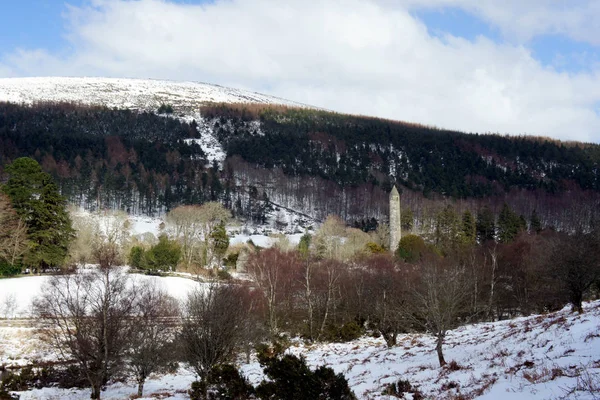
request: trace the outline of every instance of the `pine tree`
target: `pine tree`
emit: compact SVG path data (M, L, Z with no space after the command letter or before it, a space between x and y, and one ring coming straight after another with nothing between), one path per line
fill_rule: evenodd
M308 232L302 236L298 245L298 251L303 259L308 259L308 258L310 254L310 248L312 237Z
M2 187L3 192L8 195L17 213L27 225L27 233L29 248L23 259L23 264L35 269L61 266L66 258L69 244L74 236L70 218L66 210L66 199L60 195L58 188L49 174L43 172L39 164L31 158L24 157L17 159L5 168L10 180Z
M462 235L465 242L469 244L474 244L476 240L476 223L474 218L470 211L466 210L463 214L462 221Z
M523 216L517 215L509 206L505 202L498 218L498 238L500 242L507 243L512 241L515 239L519 232L526 229L526 222Z
M437 214L436 219L436 223L434 235L434 242L438 248L444 252L447 252L457 244L460 238L461 231L460 220L454 209L451 205L447 205L444 209Z
M229 238L226 231L224 222L221 222L213 228L210 234L210 240L213 253L216 259L220 266L220 264L229 246Z
M531 215L530 220L530 230L531 232L540 233L542 230L542 224L540 219L535 209L534 209Z
M477 238L480 243L490 240L495 240L495 221L494 214L488 206L484 206L477 214L477 220L476 224Z

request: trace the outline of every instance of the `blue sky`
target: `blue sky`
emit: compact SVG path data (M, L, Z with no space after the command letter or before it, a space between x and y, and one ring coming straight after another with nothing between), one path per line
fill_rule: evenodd
M283 0L21 0L3 2L0 29L0 77L55 76L100 76L202 81L262 92L342 112L359 113L428 124L472 132L490 132L545 135L559 138L600 142L600 0Z
M69 31L68 22L64 16L70 6L81 7L90 4L90 0L17 0L3 4L3 20L0 26L0 54L5 54L18 49L45 49L55 53L69 51L70 45L66 37ZM540 34L520 44L530 50L534 58L546 66L565 72L588 70L600 61L600 48L584 42L574 40L565 35L557 34ZM411 12L414 16L425 24L432 35L443 39L446 34L473 41L480 37L484 37L499 43L511 41L502 34L501 30L473 13L458 7L442 7L431 9L417 9ZM215 2L211 0L173 0L172 3L181 4L208 4Z
M564 34L544 33L518 43L530 50L533 57L544 65L563 72L570 72L587 71L593 68L600 60L600 47L581 41L574 40ZM499 28L472 13L459 8L449 8L421 10L412 13L419 19L425 23L431 34L442 38L447 34L473 41L480 37L485 37L497 43L514 42L510 37L505 37Z

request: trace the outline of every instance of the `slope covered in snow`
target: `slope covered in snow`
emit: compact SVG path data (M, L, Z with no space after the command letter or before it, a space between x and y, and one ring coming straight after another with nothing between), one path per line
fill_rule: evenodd
M214 161L221 165L226 156L220 144L213 134L214 123L204 120L198 108L206 103L254 103L280 105L305 108L310 106L295 102L254 92L198 82L184 82L153 80L85 77L33 77L31 78L0 78L0 100L20 104L31 104L37 102L71 102L90 105L99 105L111 108L128 109L156 112L161 105L172 105L175 116L187 122L197 121L200 139L189 139L199 144L206 155L209 165Z
M173 106L176 112L187 115L197 109L200 105L211 102L226 103L251 103L274 104L301 107L307 107L305 105L275 97L247 91L203 83L132 79L77 77L68 78L62 77L37 77L33 78L0 78L0 101L5 101L28 104L38 101L76 102L86 104L102 105L110 107L156 111L161 104L169 104Z
M307 345L296 339L287 352L305 356L310 367L326 365L345 375L358 399L396 399L382 393L387 385L400 379L406 380L427 399L597 399L600 388L600 301L584 304L585 314L572 314L568 307L555 313L525 317L512 320L464 326L448 333L445 346L445 355L450 367L439 368L433 337L423 334L407 334L399 336L397 346L388 349L382 339L367 337L348 343ZM30 327L6 326L0 328L0 339L8 350L0 359L0 364L18 360L34 359L36 355L48 357L33 340L34 335ZM146 398L181 399L189 398L186 393L194 379L194 374L183 366L177 373L151 377L146 386ZM89 390L46 388L22 393L21 399L89 399ZM120 399L136 394L136 383L131 381L111 384L101 396L105 399ZM244 375L255 385L264 377L256 359L247 365L241 357L239 364ZM405 393L404 399L419 398L413 394Z

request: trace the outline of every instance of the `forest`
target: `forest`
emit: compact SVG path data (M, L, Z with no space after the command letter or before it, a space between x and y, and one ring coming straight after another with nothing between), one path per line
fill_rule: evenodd
M0 165L6 165L18 157L34 157L54 179L69 203L91 210L120 209L132 214L160 215L179 205L218 201L233 212L234 216L255 223L265 223L268 210L280 206L308 214L316 221L324 221L328 215L339 215L350 225L367 218L385 223L387 216L387 194L394 183L400 188L403 207L411 210L416 227L427 225L443 207L451 203L460 213L467 209L475 213L487 204L497 215L505 202L527 219L535 210L543 226L563 230L572 230L589 218L590 213L599 203L598 163L600 159L600 145L558 142L551 139L451 132L429 127L371 118L345 115L322 111L271 106L215 104L201 108L202 120L186 122L175 115L112 109L64 103L40 103L30 106L1 103L0 108ZM199 125L211 130L226 152L227 157L222 165L208 162L203 150L196 142L183 140L197 138Z

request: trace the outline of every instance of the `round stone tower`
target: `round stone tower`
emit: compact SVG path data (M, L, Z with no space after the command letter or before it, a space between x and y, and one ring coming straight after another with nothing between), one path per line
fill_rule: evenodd
M401 216L400 199L400 195L395 185L394 185L390 193L389 216L390 238L390 251L395 252L398 246L399 242L401 238Z

